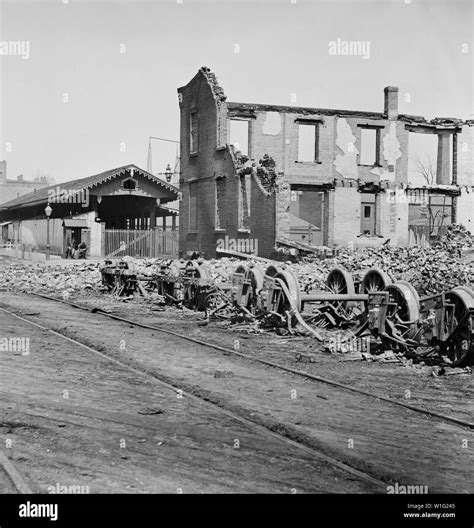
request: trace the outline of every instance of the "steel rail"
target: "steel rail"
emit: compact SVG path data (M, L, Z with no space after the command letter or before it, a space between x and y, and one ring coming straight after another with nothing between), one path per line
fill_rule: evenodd
M229 417L240 422L245 425L303 451L308 454L321 461L339 469L360 479L367 483L378 486L383 490L386 485L386 481L374 477L369 473L356 468L320 451L314 447L311 447L274 431L269 427L243 417L236 413L216 403L209 400L208 396L204 397L193 394L193 393L162 379L157 375L141 369L134 367L92 347L36 322L30 320L0 306L0 310L18 319L80 347L129 371L141 376L149 379L164 386L178 394L188 397L202 405L213 409L217 409L224 414Z
M96 308L90 308L65 300L38 293L31 293L28 295L34 295L52 301L66 304L91 313L97 313L118 321L146 329L160 332L180 338L206 347L211 348L255 362L297 375L318 382L322 383L359 394L405 408L415 412L436 418L446 422L451 422L466 428L474 429L474 423L415 406L384 396L373 393L323 377L317 376L270 361L248 355L230 348L225 347L187 336L167 329L149 325L121 317Z

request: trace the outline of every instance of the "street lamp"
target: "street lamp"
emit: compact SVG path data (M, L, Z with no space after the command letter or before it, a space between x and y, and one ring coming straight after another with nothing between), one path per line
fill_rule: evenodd
M45 211L44 209L47 219L47 231L46 250L46 260L50 261L50 217L52 213L52 209L48 202L47 207L46 205Z
M174 143L178 145L181 143L179 141L162 138L161 138L150 136L149 138L148 153L147 170L150 174L154 174L152 172L152 156L151 139L166 142Z
M167 182L170 183L172 179L173 173L172 168L171 170L170 164L167 164L167 166L165 170L165 177Z

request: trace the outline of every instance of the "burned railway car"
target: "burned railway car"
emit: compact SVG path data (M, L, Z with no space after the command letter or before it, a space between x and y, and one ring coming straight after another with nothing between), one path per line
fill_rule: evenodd
M414 287L407 281L394 281L382 270L374 268L353 277L347 270L337 267L331 270L321 291L302 292L296 275L287 264L270 263L265 269L252 262L240 262L225 280L215 280L204 259L163 261L151 275L138 274L132 258L114 262L106 261L101 270L104 288L115 295L158 295L163 303L204 311L207 317L241 320L259 320L264 327L286 328L290 333L296 329L322 341L321 328L352 328L357 339L369 338L378 350L391 350L404 354L438 355L446 365L464 366L472 363L474 358L474 290L464 285L442 293L420 297Z

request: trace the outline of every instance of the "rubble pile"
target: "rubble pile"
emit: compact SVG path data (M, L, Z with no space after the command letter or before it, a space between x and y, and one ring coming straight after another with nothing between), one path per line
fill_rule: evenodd
M101 275L98 268L98 264L83 262L65 267L61 265L47 265L42 263L32 264L24 264L16 262L11 264L3 265L0 271L0 289L9 291L14 290L18 290L26 293L37 292L53 292L61 295L78 293L86 290L95 291L99 291L101 283Z
M288 267L296 274L302 292L308 293L325 289L325 281L330 270L338 266L347 269L356 280L361 278L369 268L381 268L394 280L408 280L421 295L434 294L462 285L474 286L474 262L466 263L460 257L460 249L474 248L474 238L463 226L453 225L448 228L446 234L438 243L436 247L428 248L414 247L410 248L396 247L385 245L354 250L341 248L334 258L321 258L317 254L304 257L297 262L287 263ZM68 266L42 263L23 263L17 262L3 265L0 271L0 289L9 290L16 289L27 292L41 291L79 293L84 290L101 291L101 277L98 263L83 261ZM227 257L205 261L212 277L217 285L228 280L238 264L243 262L236 258ZM170 260L157 258L133 259L138 275L150 276L163 273L168 267ZM249 258L245 263L258 266L265 270L266 264Z
M277 186L277 181L276 164L273 158L266 154L259 161L259 165L257 168L257 175L262 185L267 192L272 193L276 190Z
M211 277L217 284L227 281L229 277L234 271L237 266L241 261L236 258L225 257L218 259L212 259L206 262L210 271Z
M135 265L135 269L137 272L137 274L149 277L161 273L164 268L168 267L169 263L171 263L171 259L150 258L145 259L132 259Z
M474 237L464 226L452 224L447 227L447 231L445 235L436 246L436 248L445 250L449 252L454 253L464 249L474 248Z
M266 154L258 161L258 165L246 155L239 150L235 150L232 145L232 153L238 177L252 174L254 176L264 192L271 194L275 192L278 186L277 181L276 161L270 156Z
M408 280L421 295L425 295L439 293L461 285L473 286L474 278L474 265L463 262L459 257L457 249L473 242L469 232L454 226L449 230L445 239L441 241L437 247L429 248L414 247L410 248L385 246L373 247L355 250L342 249L336 258L324 260L312 256L306 257L299 263L291 264L298 277L302 288L306 292L323 289L325 278L330 269L336 266L344 267L355 277L360 277L370 268L379 268L383 270L394 280Z

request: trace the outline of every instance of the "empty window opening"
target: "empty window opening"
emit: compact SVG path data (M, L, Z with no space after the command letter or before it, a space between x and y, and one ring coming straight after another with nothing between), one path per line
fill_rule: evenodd
M250 229L250 207L251 185L251 175L246 175L239 178L239 198L238 202L239 216L239 229Z
M408 180L415 185L432 185L436 183L437 160L438 148L438 136L435 134L428 134L409 132L408 139Z
M226 181L225 177L215 181L215 229L225 229L225 214L226 206L225 208L226 192Z
M190 114L190 153L197 153L198 149L198 123L197 114L198 113L194 112Z
M380 129L368 128L361 128L361 142L359 164L372 166L375 165L380 165Z
M452 223L453 217L453 200L452 196L432 194L425 195L425 202L421 203L408 203L408 222L410 237L414 237L414 243L418 243L417 241L420 237L429 240L429 237L435 237L444 234L447 226Z
M313 123L309 124L298 124L298 161L303 162L319 162L319 125Z
M189 230L193 231L197 230L197 207L198 191L197 182L189 184Z
M249 121L245 120L230 120L230 144L233 145L235 150L240 152L245 155L249 156Z

